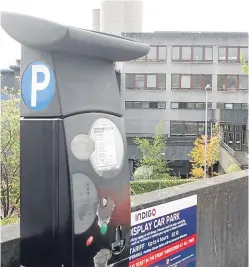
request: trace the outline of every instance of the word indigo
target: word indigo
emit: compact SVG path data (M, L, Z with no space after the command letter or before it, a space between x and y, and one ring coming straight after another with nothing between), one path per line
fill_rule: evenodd
M151 221L135 226L132 227L131 232L131 236L134 236L145 233L145 232L150 231L157 228L162 227L170 223L180 220L180 212L178 212L176 213L155 219Z

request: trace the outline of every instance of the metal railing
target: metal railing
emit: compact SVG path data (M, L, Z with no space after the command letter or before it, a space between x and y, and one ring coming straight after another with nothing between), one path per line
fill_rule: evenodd
M221 142L221 146L229 153L234 157L235 155L235 151L222 141Z

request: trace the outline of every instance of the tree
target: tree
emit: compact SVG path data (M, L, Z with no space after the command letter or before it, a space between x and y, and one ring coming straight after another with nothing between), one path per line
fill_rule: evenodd
M1 126L1 191L1 218L9 219L12 216L18 215L19 211L20 189L19 171L20 163L20 115L19 107L20 101L20 92L15 90L14 88L4 88L0 90L2 95L8 96L6 100L1 100L1 114L0 118Z
M166 160L164 158L164 150L166 145L166 141L167 141L163 130L164 126L163 122L160 122L157 126L155 130L155 132L152 138L153 139L142 138L138 137L134 138L134 142L138 147L140 151L142 154L142 158L140 161L140 167L143 167L143 169L147 169L152 171L152 176L151 174L150 178L153 179L157 178L163 174L168 174L169 172L169 168L168 168Z
M191 152L191 153L187 155L191 158L192 165L192 169L191 173L193 177L197 178L201 178L204 177L205 154L205 137L203 134L202 136L197 138L194 142L194 147ZM214 175L213 168L214 164L215 164L219 161L220 151L220 137L219 128L218 124L213 127L212 132L212 136L208 137L207 144L207 172L208 174L210 169L212 177Z
M242 71L246 74L248 74L249 70L249 66L245 59L243 53L242 55L241 53L240 58L242 65Z

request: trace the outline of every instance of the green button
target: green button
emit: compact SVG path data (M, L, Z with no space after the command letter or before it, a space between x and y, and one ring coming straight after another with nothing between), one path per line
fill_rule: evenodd
M101 226L100 230L101 234L105 234L107 231L108 226L107 225L106 223L103 223Z

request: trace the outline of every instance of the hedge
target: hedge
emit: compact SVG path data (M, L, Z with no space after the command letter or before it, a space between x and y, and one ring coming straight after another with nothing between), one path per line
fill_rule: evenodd
M156 190L165 188L179 185L191 182L197 181L197 179L176 179L172 180L142 180L132 181L130 182L131 188L131 193L132 195L145 193L148 192L154 191Z

